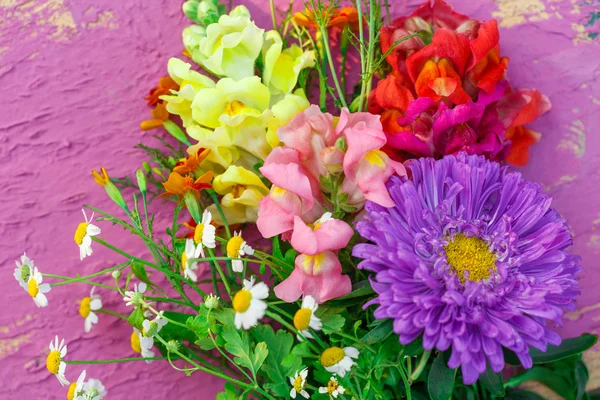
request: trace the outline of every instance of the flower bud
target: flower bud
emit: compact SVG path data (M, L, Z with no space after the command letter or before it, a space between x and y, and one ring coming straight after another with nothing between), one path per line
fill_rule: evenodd
M121 271L119 270L114 270L112 273L112 277L115 279L119 279L121 276Z
M212 295L214 294L209 294L206 298L204 304L206 308L210 310L218 308L219 304L219 297Z
M147 173L151 173L152 171L152 169L150 165L147 161L143 161L142 163L142 167Z
M337 139L335 143L335 147L339 149L343 152L345 152L347 149L347 143L345 137L342 136Z
M177 352L180 346L179 342L175 340L169 340L166 345L166 349L170 352Z
M343 161L345 153L337 147L326 147L321 151L320 155L320 159L323 164L327 170L331 174L337 174L341 172L343 168Z
M137 169L136 171L136 175L138 186L143 195L144 194L145 194L147 190L147 185L146 178L144 173L141 169Z

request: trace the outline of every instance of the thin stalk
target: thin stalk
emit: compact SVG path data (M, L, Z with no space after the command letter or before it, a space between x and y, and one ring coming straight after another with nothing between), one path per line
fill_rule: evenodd
M217 270L228 294L231 299L231 290L227 279L226 278L220 265L217 261L213 261L213 264ZM213 249L207 248L207 251L212 258L214 258L214 253Z
M187 302L169 298L158 297L144 296L146 300L147 299L151 301L162 302L166 302L175 304L184 305L192 308L196 310L200 307L192 306L188 303Z
M270 10L272 19L273 29L276 30L277 30L277 25L276 20L275 9L274 0L269 0L270 6Z
M362 8L362 4L361 0L356 0L356 8L358 13L359 33L359 39L358 43L361 63L361 93L360 95L358 111L362 111L364 102L364 75L366 72L365 57L365 53L363 44L364 32Z
M412 382L416 381L424 369L427 364L429 358L431 354L431 351L424 351L420 359L418 364L412 374L410 375L409 380Z
M406 392L407 400L411 400L411 390L409 381L407 379L406 374L401 364L398 368L399 372L400 372L401 378L404 384Z
M104 310L103 308L96 311L98 312L114 316L123 320L126 321L128 320L127 316L124 315L116 312L105 309Z
M216 207L219 214L223 222L226 232L228 240L229 239L231 239L231 234L225 215L223 210L214 190L210 189L212 190L207 190Z
M323 39L323 46L325 50L331 73L340 101L343 107L348 107L345 99L345 94L342 90L339 82L337 76L330 49L327 28L321 23L320 28Z
M100 360L61 360L68 364L87 364L91 365L96 364L104 364L117 363L135 361L143 361L166 360L166 357L153 357L149 358L137 357L131 358L114 359Z

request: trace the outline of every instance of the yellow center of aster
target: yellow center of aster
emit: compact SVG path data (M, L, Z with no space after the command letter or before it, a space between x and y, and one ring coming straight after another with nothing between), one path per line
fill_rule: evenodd
M133 331L131 335L130 340L131 347L133 351L139 354L141 354L141 345L140 338L137 332Z
M303 389L303 381L302 376L299 375L299 376L295 378L293 385L294 388L298 393L302 391Z
M242 102L237 100L233 100L233 101L227 104L225 108L224 112L231 116L237 115L240 112L245 108L245 104Z
M320 359L321 363L324 367L330 367L335 365L341 361L345 357L345 353L343 349L339 347L330 347L324 351L321 355Z
M46 365L49 372L55 375L58 374L61 360L61 356L59 351L57 350L52 350L49 354L47 358Z
M196 226L194 233L194 242L197 244L201 244L202 242L203 235L204 229L204 224L200 223Z
M90 297L86 297L81 300L79 311L80 315L84 318L88 317L91 311L91 299Z
M67 398L68 400L72 400L75 398L76 382L74 382L70 384L69 389L67 394Z
M188 261L187 255L184 251L181 256L181 265L183 270L185 270L187 269Z
M475 236L469 237L463 234L454 235L453 241L449 243L444 247L448 263L457 275L461 283L465 283L464 271L469 271L468 280L477 282L490 277L490 271L496 271L496 267L495 263L496 259L495 255L491 253L486 242Z
M32 298L35 298L39 292L39 288L35 279L30 279L28 282L28 292Z
M244 239L240 236L234 236L228 241L226 250L227 252L227 256L231 258L235 258L239 257L239 252L244 242Z
M308 308L300 308L296 313L293 320L295 328L299 331L302 331L308 329L310 321L312 314L312 310Z
M331 380L329 380L327 386L327 393L331 395L336 391L339 386L338 382Z
M84 237L86 236L87 232L88 223L87 222L83 222L78 225L74 235L74 240L77 245L81 245Z
M252 294L247 289L243 289L239 291L234 296L232 304L235 311L239 313L244 313L250 307L250 303L252 299Z

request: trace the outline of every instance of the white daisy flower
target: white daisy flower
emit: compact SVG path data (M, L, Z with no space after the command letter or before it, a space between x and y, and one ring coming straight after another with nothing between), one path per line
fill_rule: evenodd
M102 400L107 395L107 391L101 381L97 379L89 379L84 385L85 396L87 396L86 400Z
M228 257L234 259L232 262L232 267L233 271L239 273L243 272L243 261L238 257L242 257L245 255L253 255L254 251L252 247L247 244L242 237L241 232L234 233L234 235L228 242L226 248L226 252Z
M313 338L308 328L312 328L313 330L318 331L322 329L322 321L314 314L318 308L318 305L312 296L308 295L303 298L302 305L300 309L295 313L293 321L295 327L301 335L297 335L298 341L303 341L303 336L306 338Z
M91 247L92 241L91 237L100 234L101 232L100 228L96 226L91 223L93 220L94 216L93 212L89 221L84 210L82 208L82 212L84 216L85 222L80 223L77 228L74 235L74 239L75 243L79 246L80 252L80 260L83 260L87 256L92 256L92 249Z
M289 378L292 386L290 393L290 397L294 399L296 398L297 394L299 394L308 400L311 396L306 392L305 388L308 371L308 367L299 372L296 370L295 376Z
M54 341L51 341L49 346L50 352L47 358L46 364L48 371L56 376L61 384L62 386L71 384L65 377L66 362L62 361L67 354L67 347L64 343L64 338L59 344L57 335Z
M197 249L194 244L194 240L190 238L186 240L185 250L181 255L181 265L184 277L190 278L193 282L197 282L197 276L196 271L198 267L198 263L188 261L194 258L197 258L195 254ZM201 248L201 245L197 246Z
M45 307L49 304L45 293L48 293L51 289L50 285L46 283L42 283L43 281L43 277L36 266L33 271L29 277L27 288L28 292L32 298L35 304L39 307Z
M233 307L236 312L235 315L235 324L237 329L241 328L245 330L250 328L253 326L264 316L267 305L263 300L267 298L269 293L269 289L265 283L261 282L254 285L254 276L249 280L243 280L243 289L237 292L233 299Z
M92 327L92 325L98 323L98 315L92 311L99 311L102 307L102 303L101 299L99 295L94 294L95 287L92 287L89 297L86 297L81 300L79 311L80 315L84 318L84 329L86 333L89 333Z
M69 389L67 395L67 399L69 400L80 399L83 394L84 383L86 375L86 371L84 370L83 370L77 380L77 381L70 384Z
M337 398L339 394L344 394L345 390L341 385L340 386L335 375L333 375L328 382L327 387L320 387L319 389L319 393L325 394L326 393L329 395L330 399L335 398Z
M142 282L138 284L134 284L134 291L125 291L124 295L123 300L126 301L126 305L128 306L132 305L137 306L141 305L141 301L143 301L143 293L146 291L147 287L146 283Z
M133 351L139 354L144 358L154 358L154 352L149 348L142 345L142 341L143 337L142 333L136 328L133 328L133 331L130 337L130 341L131 347ZM152 362L152 360L145 360L148 364ZM147 344L147 342L144 343Z
M168 322L163 316L164 311L160 311L154 320L151 321L147 319L144 320L142 326L143 326L141 342L141 347L143 348L152 349L154 342L154 335L159 332Z
M339 375L340 377L344 377L346 373L351 370L352 366L357 364L352 360L358 358L359 354L358 350L353 347L347 347L343 348L337 347L330 347L323 352L320 357L321 365L329 372Z
M194 241L197 246L195 250L194 258L206 257L203 250L203 247L212 248L216 247L215 235L216 229L211 223L212 217L211 213L206 208L203 213L201 223L197 224L195 228L194 235Z
M17 260L15 261L16 267L13 274L15 278L22 288L26 291L28 291L28 284L29 278L33 269L34 269L34 265L33 260L27 257L25 252L20 258L20 262Z

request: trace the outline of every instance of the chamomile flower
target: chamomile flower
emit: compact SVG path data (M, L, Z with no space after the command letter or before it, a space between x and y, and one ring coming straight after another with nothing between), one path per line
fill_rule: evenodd
M67 397L68 400L80 399L83 394L84 384L85 379L86 375L86 371L84 369L79 376L76 382L71 383L68 390Z
M328 382L326 387L320 387L319 389L319 393L325 394L325 393L329 395L330 399L335 398L337 398L339 394L344 394L345 390L338 382L336 376L332 375Z
M164 311L160 311L154 320L151 321L147 319L144 320L142 326L143 326L141 342L141 347L143 348L152 349L154 342L154 335L159 332L168 322L163 316Z
M211 224L212 216L210 212L206 208L203 213L201 223L197 224L194 231L194 236L193 240L197 246L195 250L194 258L205 257L203 247L212 248L216 248L215 236L216 228Z
M354 359L358 358L359 353L357 349L353 347L347 347L343 348L337 347L330 347L323 352L320 357L320 362L327 371L339 375L340 377L344 377L346 373L350 371L353 365L355 365Z
M95 289L93 286L90 292L90 296L82 299L80 303L79 312L82 318L84 318L84 329L86 333L89 333L92 327L92 325L98 323L98 315L93 311L99 311L102 307L102 301L99 295L93 293Z
M299 394L307 399L311 396L306 392L305 388L308 371L308 369L306 368L299 372L297 370L295 376L289 378L292 386L290 393L290 397L294 399L296 398L297 394Z
M254 284L254 276L249 280L243 280L243 288L235 294L232 304L235 311L235 325L237 329L241 328L245 330L253 326L264 316L267 305L263 300L268 297L269 290L266 284L261 282Z
M13 274L15 278L21 287L26 291L28 291L28 284L29 278L33 269L34 269L34 265L33 260L27 257L26 253L22 253L24 254L20 257L20 261L16 260L16 267Z
M228 241L226 248L227 255L229 258L233 258L232 263L232 267L233 271L239 273L243 272L243 261L238 258L247 255L253 255L254 251L252 247L247 244L242 237L240 232L235 233L233 237Z
M196 258L196 249L193 239L187 239L186 242L184 251L181 255L181 265L184 276L190 279L195 282L197 281L197 275L195 271L198 267L198 262L190 262L191 259Z
M37 267L34 267L32 272L29 277L27 286L27 290L34 302L38 307L45 307L49 304L45 293L48 293L51 289L50 285L46 283L42 283L43 281L43 276L39 271Z
M100 228L92 224L94 213L89 220L84 210L82 208L82 212L84 216L85 222L80 223L77 228L74 235L74 239L75 243L79 246L80 252L80 260L82 260L87 256L92 256L92 246L91 248L92 241L91 237L100 234L101 232Z
M132 350L136 353L141 355L144 358L154 358L154 353L151 349L152 346L148 347L148 342L143 342L146 346L142 345L142 341L143 337L142 333L136 328L133 328L133 331L130 337L130 342ZM152 362L152 360L145 360L148 364Z
M97 379L89 379L84 385L85 396L86 396L91 400L102 400L107 395L107 391L101 381Z
M309 327L316 331L322 330L322 321L314 314L318 308L318 305L313 297L307 294L303 299L301 308L295 313L293 321L295 327L301 335L297 335L299 341L303 341L302 335L306 338L313 338L309 330Z
M141 306L143 301L143 293L146 291L147 287L146 283L142 282L138 284L134 284L134 291L125 291L123 299L126 303L127 306L131 305L136 306Z
M51 341L49 346L50 352L47 358L46 362L46 366L49 372L55 375L59 381L63 386L71 383L66 379L65 375L66 363L62 360L67 354L67 347L64 343L64 339L59 343L57 335L54 341Z

